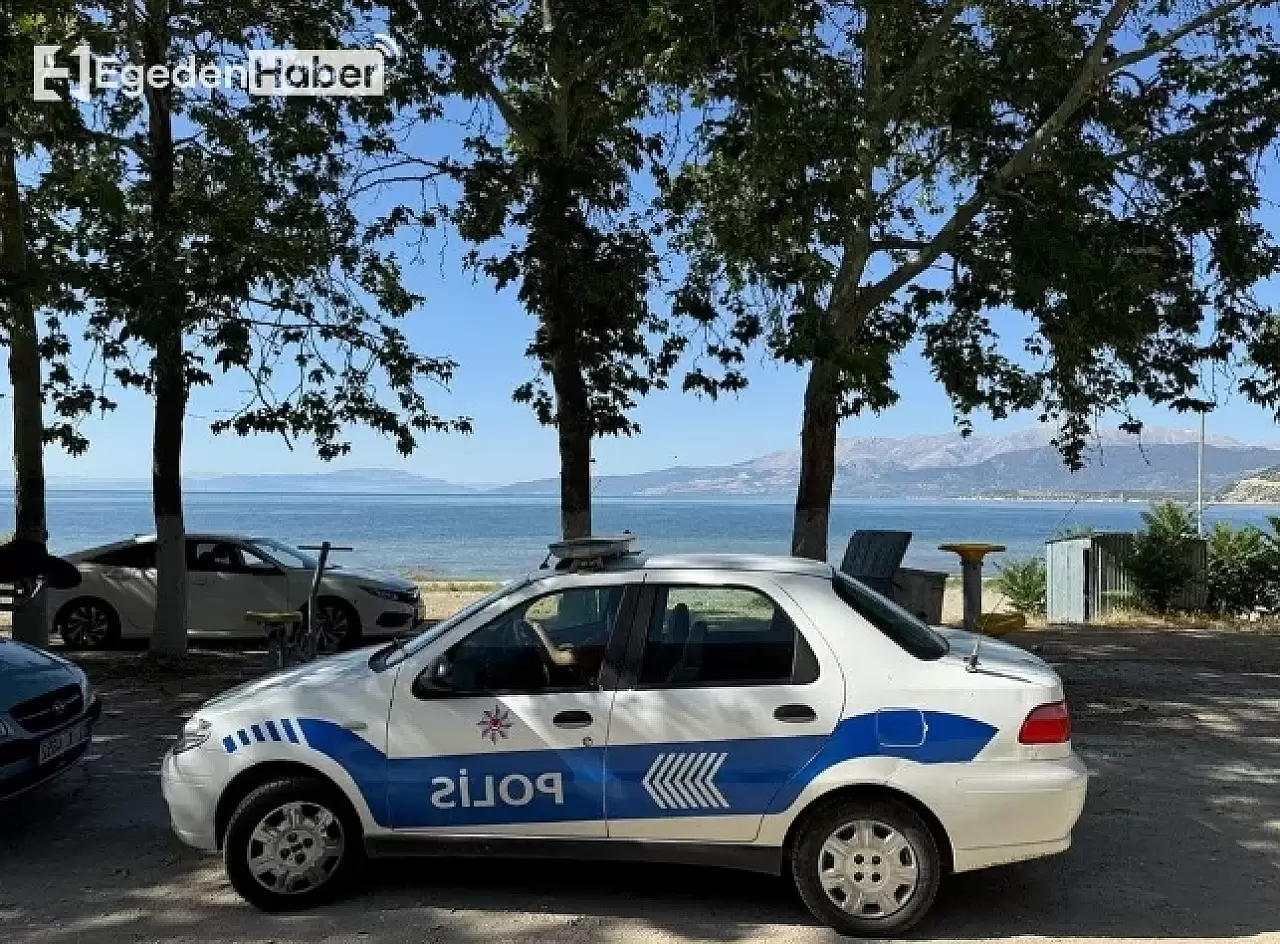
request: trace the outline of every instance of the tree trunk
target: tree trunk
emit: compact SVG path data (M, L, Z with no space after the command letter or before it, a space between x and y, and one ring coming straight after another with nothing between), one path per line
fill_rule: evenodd
M569 539L589 536L592 532L591 487L591 437L586 389L575 346L570 345L558 355L553 372L553 381L557 403L557 430L561 470L560 478L562 538ZM570 325L566 335L573 331Z
M43 431L41 375L36 316L30 290L23 210L16 174L16 159L11 129L0 127L0 268L6 284L7 326L9 338L9 366L13 403L13 458L15 474L15 537L46 544L47 538L43 452ZM47 607L43 592L13 615L13 638L40 646L48 644Z
M831 362L819 359L812 363L805 393L801 437L801 462L792 539L792 555L822 561L827 560L830 506L834 480L836 444L839 419L838 368Z
M158 567L156 609L150 649L154 652L168 655L183 654L187 647L187 580L181 480L181 458L187 389L183 346L186 297L177 275L177 243L172 216L175 159L172 134L171 95L170 89L147 86L148 124L153 242L152 274L155 280L155 308L146 314L146 338L154 345L154 397L155 401L152 482L154 515L158 540ZM168 0L149 0L142 44L145 67L167 63L169 47Z

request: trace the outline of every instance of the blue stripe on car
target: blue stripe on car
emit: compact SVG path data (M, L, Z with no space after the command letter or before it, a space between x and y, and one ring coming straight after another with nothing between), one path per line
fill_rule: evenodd
M300 718L298 724L309 745L334 760L350 774L378 824L393 828L596 820L623 819L776 813L787 809L819 774L838 762L861 757L888 756L925 764L970 762L998 732L993 726L964 716L913 709L891 709L842 720L832 734L584 748L533 750L390 759L359 736L329 721ZM516 776L533 781L541 775L559 777L560 799L539 791L517 805L494 800L503 778ZM432 803L434 783L454 783L453 805L443 808ZM471 805L459 803L464 778Z

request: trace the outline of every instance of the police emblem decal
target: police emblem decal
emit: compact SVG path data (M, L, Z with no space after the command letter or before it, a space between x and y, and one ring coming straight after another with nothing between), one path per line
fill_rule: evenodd
M477 722L482 739L489 739L492 744L496 744L499 740L508 738L507 730L511 728L512 724L509 719L509 711L496 704L492 711L483 710L481 720Z

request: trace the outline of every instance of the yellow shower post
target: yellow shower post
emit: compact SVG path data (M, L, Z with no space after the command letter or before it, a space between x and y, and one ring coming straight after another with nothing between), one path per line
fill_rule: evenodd
M945 543L938 546L940 550L956 553L960 557L962 570L963 623L965 630L976 633L981 632L980 622L982 602L982 571L984 558L989 553L1006 551L1005 545L976 542Z

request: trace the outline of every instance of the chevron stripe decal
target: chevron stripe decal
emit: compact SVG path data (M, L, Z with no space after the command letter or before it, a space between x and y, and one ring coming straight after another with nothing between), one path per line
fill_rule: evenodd
M730 805L714 783L714 779L728 756L727 752L660 753L648 769L642 781L642 786L659 809L728 809Z

